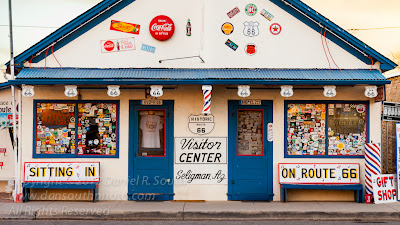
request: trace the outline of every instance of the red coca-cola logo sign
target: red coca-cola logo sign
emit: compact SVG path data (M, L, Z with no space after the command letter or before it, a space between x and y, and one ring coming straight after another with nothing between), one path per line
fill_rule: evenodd
M160 15L152 19L149 26L150 33L156 40L163 41L170 39L174 33L175 27L174 23L169 17L164 15Z
M112 51L113 50L115 46L113 42L111 41L106 41L104 44L104 49L107 51Z

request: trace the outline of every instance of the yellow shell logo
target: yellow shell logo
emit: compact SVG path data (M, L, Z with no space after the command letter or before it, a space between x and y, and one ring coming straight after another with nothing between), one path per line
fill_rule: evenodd
M226 35L228 35L232 33L234 29L233 25L231 23L227 22L223 24L221 28L222 32Z
M344 144L341 142L337 144L338 149L341 150L344 148Z

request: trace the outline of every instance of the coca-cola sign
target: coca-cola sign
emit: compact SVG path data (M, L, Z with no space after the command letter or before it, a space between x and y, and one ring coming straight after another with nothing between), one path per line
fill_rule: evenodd
M156 40L163 41L170 39L174 33L175 27L174 23L168 16L162 15L158 15L160 16L154 17L150 23L149 28L150 33Z

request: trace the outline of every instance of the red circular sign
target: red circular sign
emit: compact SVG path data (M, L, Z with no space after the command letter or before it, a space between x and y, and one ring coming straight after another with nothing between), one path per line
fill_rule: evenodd
M169 17L164 15L160 15L152 19L149 26L150 33L156 40L163 41L170 39L174 33L175 28L174 23Z
M270 32L274 35L278 35L281 31L281 26L277 23L273 23L270 27Z
M115 46L113 42L111 41L106 41L104 44L104 49L107 51L112 51L113 50Z

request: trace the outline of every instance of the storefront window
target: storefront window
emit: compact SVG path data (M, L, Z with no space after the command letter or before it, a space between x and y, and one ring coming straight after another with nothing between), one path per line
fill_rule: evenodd
M95 154L106 155L116 155L117 121L117 104L107 103L78 103L78 115L77 130L78 152L79 155Z
M326 104L289 104L287 111L287 122L288 126L287 135L287 155L325 155L325 145L326 139L325 132Z
M333 156L362 156L364 151L364 145L367 139L367 104L343 103L328 104L324 103L289 103L287 106L287 149L286 155Z
M65 103L36 103L36 154L75 154L75 104Z
M237 141L238 142L237 153L238 155L247 156L260 156L264 155L263 152L263 147L264 143L263 136L264 129L263 117L264 113L263 110L238 110Z
M138 150L137 155L146 157L153 156L165 156L165 110L138 110Z
M367 114L366 109L367 108L366 104L329 104L328 115L328 135L329 139L328 146L328 155L363 155L364 150L364 146L366 138L366 118Z
M61 157L74 157L85 156L94 157L98 156L105 157L117 157L117 123L117 114L118 107L117 103L105 103L76 101L62 102L58 101L54 102L47 102L35 101L36 113L36 126L35 137L36 145L34 153L34 157L48 157L52 158Z

